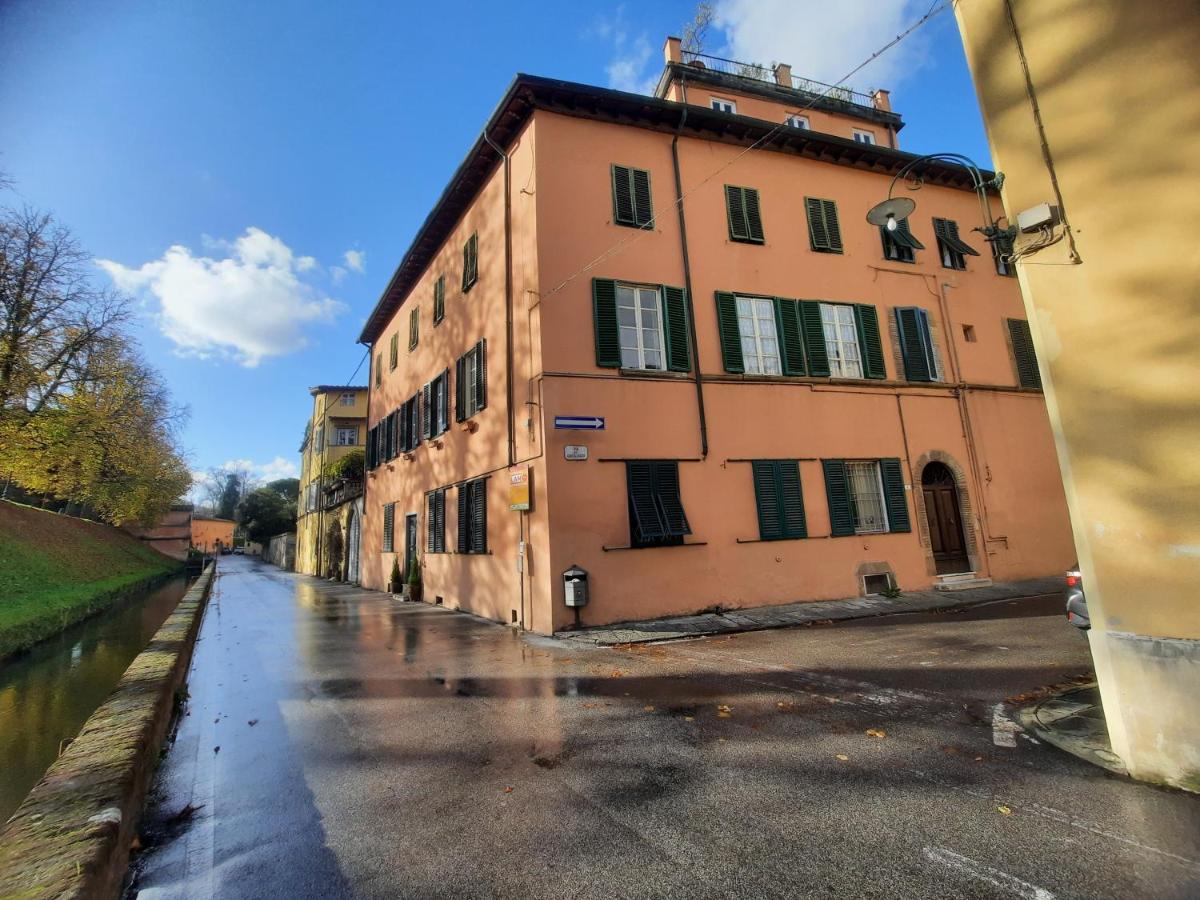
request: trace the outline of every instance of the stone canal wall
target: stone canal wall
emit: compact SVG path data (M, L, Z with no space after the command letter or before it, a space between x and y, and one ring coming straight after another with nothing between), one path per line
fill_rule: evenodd
M87 897L117 897L135 830L186 675L216 567L210 563L142 653L134 659L111 696L90 716L78 735L31 792L0 833L0 898Z

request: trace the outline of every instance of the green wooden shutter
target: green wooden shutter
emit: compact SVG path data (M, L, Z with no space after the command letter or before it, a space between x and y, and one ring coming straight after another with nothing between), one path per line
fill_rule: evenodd
M795 538L807 538L807 530L798 462L791 460L782 460L777 463L777 474L782 513L783 532L786 537Z
M895 315L906 379L910 381L929 382L935 380L936 367L933 355L932 342L926 311L919 307L901 307L895 309Z
M728 222L730 239L736 241L746 241L750 240L743 197L744 189L726 184L725 188Z
M596 363L597 367L612 368L619 368L621 363L620 347L615 294L616 282L610 279L598 279L593 279L593 309Z
M839 253L843 252L843 244L835 201L823 199L822 204L825 221L829 236L830 251Z
M445 283L444 276L439 276L434 287L433 317L433 321L435 325L441 322L444 318L444 305Z
M383 511L382 552L393 552L394 542L394 504L384 504Z
M455 363L455 409L456 421L461 422L468 418L466 406L465 363L465 356L457 359Z
M805 197L805 205L810 233L810 244L814 251L843 253L843 244L835 201Z
M1042 383L1029 324L1027 320L1008 318L1007 322L1017 370L1019 386L1042 390Z
M823 459L822 464L826 490L832 536L846 536L855 534L854 519L850 491L844 460L838 459Z
M692 533L681 500L678 473L678 463L661 461L652 464L655 501L659 509L668 536L680 537Z
M426 383L421 390L422 422L422 436L427 439L433 437L433 387L432 383Z
M897 220L897 228L894 234L896 238L897 242L914 250L925 249L923 243L913 235L908 219L906 218Z
M783 375L806 375L800 310L798 301L774 297L776 323L781 353Z
M473 412L477 412L486 408L487 404L487 378L486 339L481 339L476 346L474 351L477 355L477 376L475 388L474 407Z
M633 168L631 175L631 182L633 205L633 224L641 228L652 228L654 224L654 217L650 184L650 176L648 171Z
M469 486L466 482L458 486L457 493L457 514L458 518L457 533L457 552L461 554L468 553L470 548L469 503Z
M611 169L613 190L614 220L617 224L628 225L632 226L636 224L634 206L634 201L631 180L631 170L626 166L613 165Z
M478 264L478 235L474 232L464 245L463 280L462 288L464 293L468 291L477 280Z
M819 301L799 301L807 363L808 374L815 377L826 377L830 375L830 370Z
M426 493L426 553L432 553L436 552L436 491Z
M487 553L487 479L479 479L469 484L470 518L470 533L469 552L477 554Z
M446 552L445 531L445 505L446 493L445 489L439 489L436 493L436 552L442 553Z
M667 367L670 371L685 372L690 371L689 333L687 315L686 291L682 288L663 285L661 289Z
M630 515L633 525L634 537L633 544L659 540L667 536L666 526L655 500L653 469L653 463L641 461L626 462L628 496Z
M868 304L854 304L855 316L858 333L864 373L865 378L886 379L886 371L876 308Z
M776 540L784 537L781 506L777 481L779 463L772 460L754 460L752 464L752 471L761 540Z
M748 236L750 241L758 243L764 243L764 233L760 207L759 193L757 189L745 188L742 192L742 197L745 208Z
M731 293L717 291L716 296L716 304L721 347L725 371L732 373L745 373L738 319L736 296Z
M879 461L889 528L891 532L911 532L906 495L900 460L896 458L887 458Z

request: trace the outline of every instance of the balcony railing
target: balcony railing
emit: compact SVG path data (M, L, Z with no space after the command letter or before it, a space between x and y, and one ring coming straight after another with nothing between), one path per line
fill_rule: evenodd
M772 67L756 63L748 63L685 50L681 53L684 64L707 70L769 84L778 84L775 71ZM870 109L876 108L871 95L853 90L846 86L836 86L793 75L790 79L790 87L813 98L823 97Z
M334 483L323 490L323 509L330 509L361 496L363 492L363 481L351 481L342 480Z

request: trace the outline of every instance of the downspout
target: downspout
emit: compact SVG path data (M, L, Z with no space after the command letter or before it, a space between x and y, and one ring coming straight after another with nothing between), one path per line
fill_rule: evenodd
M365 526L365 517L367 510L368 489L371 471L367 469L366 462L367 443L370 439L370 430L371 400L374 378L374 369L375 361L374 357L373 344L360 341L359 343L367 348L368 356L367 397L367 407L365 419L364 452L364 468L362 484L362 511L359 524L359 548L357 552L358 568L358 579L357 584L361 586L363 579L363 567L362 538Z
M981 473L977 448L967 401L967 386L962 376L956 344L956 337L950 317L948 299L945 291L953 285L939 281L938 297L953 369L954 389L970 465L977 489L978 508L985 538L981 560L990 574L990 560L988 542L1003 541L1007 545L1007 535L991 535L990 518L987 509L986 486Z
M682 116L671 145L676 193L676 203L679 223L687 305L689 339L691 346L691 351L698 412L702 459L706 458L709 451L706 412L703 393L703 382L695 320L692 282L681 177L681 171L678 150L678 139L685 125L688 113L688 108L685 102L682 109Z
M507 461L510 468L516 460L514 414L513 405L513 378L514 374L513 355L513 295L511 205L511 167L510 156L493 141L485 129L482 133L483 138L504 160L504 208L505 256L506 376Z
M507 462L511 469L516 459L514 409L513 405L514 353L514 301L513 294L511 205L511 164L510 155L491 139L485 127L482 133L483 138L504 160L504 216L505 248L506 386ZM523 630L525 626L525 570L527 566L528 547L525 543L525 520L526 512L519 512L519 537L521 553L517 574L519 589L519 625Z

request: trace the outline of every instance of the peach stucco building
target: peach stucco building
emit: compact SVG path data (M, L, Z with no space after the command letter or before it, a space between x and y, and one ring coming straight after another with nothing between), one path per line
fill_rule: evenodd
M207 553L218 553L222 547L233 547L235 521L226 519L218 518L193 517L191 521L191 542L193 547Z
M1067 512L1021 296L1008 267L971 228L981 224L979 201L963 168L939 163L923 166L918 212L891 238L863 219L911 156L894 148L903 123L883 93L826 95L781 67L721 71L720 61L685 60L673 38L655 98L520 74L428 217L365 325L361 340L372 348L362 582L383 589L394 561L418 554L426 599L546 634L571 624L561 573L575 565L588 571L590 597L583 624L858 595L895 585L902 589L1046 576L1074 561ZM528 510L522 507L512 482L528 481Z

